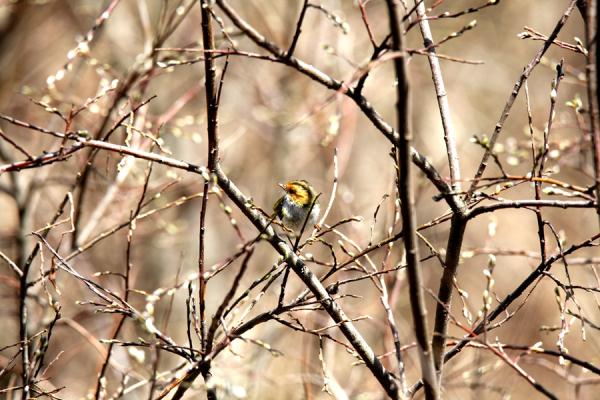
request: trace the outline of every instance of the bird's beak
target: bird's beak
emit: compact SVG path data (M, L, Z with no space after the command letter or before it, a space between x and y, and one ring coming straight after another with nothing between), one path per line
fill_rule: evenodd
M281 183L277 183L277 187L278 186L285 191L286 190L285 185Z

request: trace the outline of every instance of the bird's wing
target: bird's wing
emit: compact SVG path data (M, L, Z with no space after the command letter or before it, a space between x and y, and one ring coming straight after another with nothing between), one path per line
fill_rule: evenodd
M273 209L276 213L279 218L281 219L283 216L283 209L282 209L284 197L283 199L283 196L279 198L274 205Z

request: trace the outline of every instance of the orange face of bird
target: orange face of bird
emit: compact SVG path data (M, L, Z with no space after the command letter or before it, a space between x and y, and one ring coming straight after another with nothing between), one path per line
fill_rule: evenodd
M292 198L290 199L299 204L306 204L310 202L310 194L308 190L302 182L295 181L291 181L284 184L277 184Z

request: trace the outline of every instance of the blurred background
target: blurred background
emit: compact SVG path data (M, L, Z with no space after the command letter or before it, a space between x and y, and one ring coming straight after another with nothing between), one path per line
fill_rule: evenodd
M202 55L182 48L201 48L200 11L197 2L145 0L100 1L96 0L0 1L0 113L53 130L97 132L120 85L130 80L126 97L111 115L104 132L139 101L157 96L110 139L147 149L159 138L153 149L181 160L205 166L207 154L203 62L189 62ZM332 190L334 148L338 151L339 186L327 224L355 216L363 219L339 228L348 237L326 236L341 261L352 239L361 249L401 229L394 221L395 171L390 145L352 102L282 64L232 55L228 60L219 113L222 166L239 188L268 214L281 192L276 183L294 179L309 179L327 205ZM476 27L438 47L438 53L470 62L441 61L458 142L463 177L472 179L484 150L471 138L491 135L516 80L543 43L517 37L528 26L548 36L568 5L564 0L504 1L470 15L429 21L436 41L477 20ZM321 363L318 339L271 322L255 328L248 337L263 343L237 340L213 362L213 375L225 398L297 399L329 397L322 390L325 373L336 398L376 399L383 396L377 381L341 347L325 340ZM154 165L143 212L164 207L182 197L187 200L137 221L132 240L132 305L144 310L149 293L178 284L197 271L200 198L203 183L198 176ZM452 314L463 323L471 322L481 309L490 252L496 254L493 294L502 300L540 261L535 213L520 209L482 215L467 226L457 284L465 295L455 297ZM538 146L547 120L556 63L564 59L566 75L560 86L547 166L551 178L581 187L592 185L591 156L586 132L585 56L554 46L528 80L529 102ZM45 375L48 387L61 388L58 398L82 398L93 391L106 346L98 340L112 337L116 316L93 312L95 308L77 303L93 299L86 287L60 271L50 293L62 306L62 317L55 328L46 358L54 361ZM127 220L138 203L148 164L100 151L94 162L79 214L78 241L74 242L67 205L61 224L53 227L48 240L64 256ZM371 58L372 47L356 1L324 0L318 2L326 11L310 8L294 55L335 78L348 82ZM12 193L0 191L0 250L13 259L19 258L18 233L36 231L48 224L87 159L82 151L60 163L18 172L15 177L26 193L27 207L22 214ZM444 399L487 398L543 398L524 379L488 351L466 349L445 370ZM487 336L488 341L556 349L562 312L551 279L539 283L510 321ZM415 145L445 177L448 171L440 119L427 58L413 53L409 65ZM355 324L379 355L392 349L379 292L368 279L345 286L340 303L352 318L371 316ZM303 1L231 0L230 4L263 35L283 48L288 48ZM578 367L559 365L558 359L522 356L519 365L561 398L596 399L598 378ZM237 251L240 241L229 220L233 217L247 240L257 233L228 200L209 198L206 264L216 265ZM74 269L117 292L123 287L116 275L93 275L103 271L122 272L126 266L127 231L125 227L69 260ZM522 89L495 149L507 174L524 177L532 168L526 98ZM599 306L597 293L582 291L566 306L589 319L584 338L580 321L566 314L565 346L571 354L598 366L600 359ZM131 375L127 387L148 377L155 361L162 372L178 366L183 360L142 348L138 354L118 345L108 375L109 394L115 391L124 373ZM565 246L583 241L599 230L594 209L543 209L543 218L552 223ZM390 62L374 67L363 93L386 121L395 125L395 86ZM179 343L186 343L186 286L160 298L154 312L157 324ZM18 342L18 282L4 264L0 271L0 293L3 303L0 348ZM415 341L404 273L387 277L395 289L393 309L404 346ZM59 149L57 139L1 121L3 133L35 155ZM421 225L447 212L447 205L433 198L438 193L418 171L417 219ZM30 334L40 331L54 316L41 285L35 285L29 300ZM265 54L243 36L215 6L223 30L215 23L218 49L229 48L225 32L241 50ZM207 316L215 312L236 273L238 262L208 282ZM268 245L259 243L241 287L246 288L278 260ZM381 42L389 32L385 1L363 1L376 42ZM583 262L569 266L572 281L584 287L598 287L595 265ZM558 39L574 44L585 38L582 16L575 9ZM388 259L384 248L371 254L374 266L391 268L402 261L402 243L397 243ZM423 263L426 288L436 293L442 268L435 257ZM482 5L484 1L437 1L431 16ZM20 367L8 365L13 352L0 352L1 367L12 369L0 378L2 388L17 385ZM444 255L449 224L442 223L422 233ZM324 312L296 315L313 330L332 324ZM508 199L533 199L533 186L526 182L500 194ZM129 320L119 335L124 341L149 337L142 327ZM409 383L420 377L417 353L412 348L405 351ZM278 290L272 290L249 312L253 315L276 305ZM423 48L417 25L406 33L408 49ZM329 249L316 243L306 249L317 259L331 261ZM32 280L51 264L49 252L32 264ZM124 393L124 398L149 398L148 385ZM300 281L293 275L287 291L290 299L302 290ZM69 128L56 114L67 115L83 107ZM2 150L16 161L24 157L3 141ZM576 252L577 258L600 256L594 247ZM551 271L557 279L565 279L565 268L557 263ZM90 31L104 11L116 4L97 30ZM10 187L14 175L0 174L0 185ZM490 162L486 177L500 177L500 170ZM25 254L37 244L34 236L26 235ZM172 21L173 32L160 38L166 20ZM549 255L558 252L557 242L549 235ZM428 308L432 319L436 300L427 294ZM449 335L460 338L465 333L453 325ZM310 265L321 275L328 267ZM204 396L201 387L187 397ZM395 369L393 356L383 362ZM219 76L225 59L218 59Z

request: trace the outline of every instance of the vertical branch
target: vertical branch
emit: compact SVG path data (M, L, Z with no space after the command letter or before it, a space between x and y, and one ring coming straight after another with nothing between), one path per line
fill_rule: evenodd
M452 296L453 284L460 259L461 249L467 222L467 218L462 213L455 213L451 220L450 231L447 243L445 263L437 296L438 303L436 309L434 328L434 334L432 339L433 357L438 378L441 382L446 335L448 326L450 307Z
M26 400L30 399L30 371L29 348L29 339L27 330L28 328L28 315L26 303L28 284L27 277L31 263L26 263L23 267L23 273L20 280L19 305L19 331L21 347L23 389L21 399Z
M397 95L396 104L398 123L399 140L396 154L400 175L397 183L399 196L401 201L401 213L402 217L411 309L415 328L415 333L420 353L421 370L427 399L438 399L440 395L432 357L431 346L428 338L427 317L427 311L425 306L416 233L416 217L414 207L414 197L411 170L411 145L412 135L410 119L409 88L405 56L394 59L394 65L397 82ZM398 3L393 0L387 0L393 51L404 52L401 25L399 16Z
M544 175L545 164L549 149L549 138L555 113L555 108L558 89L561 81L564 75L563 70L563 61L561 60L560 64L556 66L557 73L556 77L552 84L550 99L550 107L546 129L544 131L542 151L540 157L540 164L536 175L540 180L535 182L535 199L540 201L542 192L541 181ZM544 229L545 225L541 212L541 208L537 207L535 211L538 228L538 235L540 243L540 250L541 262L545 262L546 258L546 241ZM533 161L535 167L535 157ZM529 110L529 102L527 105Z
M208 155L208 169L211 174L215 172L218 164L218 93L215 64L212 52L215 48L210 6L207 0L200 0L202 37L204 50L206 51L204 66L205 72L206 105L207 117ZM205 223L210 180L205 180L204 185L200 217L199 250L198 266L199 270L199 298L201 341L201 352L204 358L207 347L206 336L205 298L206 294L206 281L204 276L205 268L205 234L206 228ZM210 376L210 362L206 362L201 372L207 386L207 396L209 400L216 399L216 393L208 383Z
M535 176L542 177L536 173L536 159L534 135L533 124L529 96L528 84L525 81L525 95L528 118L528 122L531 140L532 160L532 165L531 176ZM541 262L545 262L546 258L546 245L543 216L542 216L541 207L537 207L535 210L537 226L538 226L538 235L540 247L540 252ZM535 182L534 191L535 199L540 201L542 191L541 182L537 181ZM544 145L544 151L546 148L547 142L546 144L547 135L544 135L545 142ZM555 100L553 100L551 95L552 104L554 104ZM543 168L539 168L540 175Z
M28 279L28 274L33 259L27 259L27 252L26 244L29 197L27 194L27 188L23 186L23 181L16 171L9 173L10 187L7 187L7 193L13 198L17 211L17 224L18 228L15 234L16 260L14 263L2 254L3 258L13 269L19 277L19 338L21 350L21 360L23 388L21 399L30 399L31 391L30 383L32 379L31 374L30 347L28 332L28 311L26 302L29 284ZM9 143L29 159L33 158L28 152L7 136L0 130L0 137ZM13 158L9 154L0 143L0 159L4 160L10 163L14 162ZM37 245L34 249L38 249Z
M28 201L22 181L15 171L9 174L11 185L9 194L13 197L17 211L18 218L17 221L18 227L15 237L15 243L17 255L16 261L13 265L13 269L19 277L19 338L21 346L22 374L23 388L22 395L22 399L30 399L30 382L31 378L30 369L30 363L28 327L28 313L26 301L29 284L27 279L32 260L26 260L27 255L26 248ZM12 163L12 158L0 148L0 158ZM23 153L19 146L11 141L8 141ZM2 135L3 138L8 139L8 137Z
M586 75L590 133L592 145L593 163L594 182L596 198L600 200L600 132L598 124L598 108L600 101L598 90L599 71L597 65L598 61L597 40L597 0L587 0L587 9L584 16L585 20L585 27L587 52ZM600 223L600 202L596 209Z
M445 264L438 292L438 301L435 318L434 333L432 341L433 360L437 374L437 378L441 383L441 376L445 346L445 341L448 324L453 285L460 258L461 248L467 221L465 217L466 209L457 194L453 194L457 207L451 220L450 232L447 243ZM416 11L422 36L424 41L424 45L428 52L428 58L430 66L444 133L452 189L455 193L461 190L460 181L461 177L459 160L456 142L456 134L452 121L450 108L439 61L435 49L433 38L426 15L424 2L417 3L415 0Z
M28 278L28 274L31 264L29 260L26 261L26 246L28 203L20 177L15 171L9 175L11 182L12 195L17 208L18 222L18 228L15 238L15 243L17 251L17 256L14 270L18 272L20 267L22 272L19 276L19 338L21 345L23 391L22 392L22 399L30 399L30 363L28 327L27 293L29 285Z
M419 25L423 39L425 48L427 49L428 57L440 113L446 147L451 182L450 183L454 191L460 191L460 180L461 178L459 158L457 149L456 134L453 124L447 95L444 82L438 57L437 57L432 34L429 25L425 11L425 5L423 1L415 0L416 11L419 21Z

